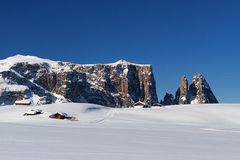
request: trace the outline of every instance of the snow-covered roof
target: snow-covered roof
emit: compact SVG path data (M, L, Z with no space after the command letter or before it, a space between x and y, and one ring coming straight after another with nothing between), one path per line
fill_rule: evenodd
M141 101L139 101L135 103L134 106L136 106L143 105L141 106L146 105L146 103Z
M163 105L159 103L156 103L152 104L152 106L161 106Z
M23 99L21 100L17 100L16 99L15 104L26 104L30 105L31 104L31 100L29 99Z
M38 109L32 109L28 110L25 114L26 115L32 115L41 114L42 112L42 110Z
M64 116L68 116L67 113L59 112L58 112L54 114L58 114Z

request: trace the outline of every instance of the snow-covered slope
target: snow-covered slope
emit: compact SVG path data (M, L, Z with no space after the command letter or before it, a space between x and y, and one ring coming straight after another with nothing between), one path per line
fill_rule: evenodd
M65 103L61 104L54 104L38 106L23 106L19 105L15 106L6 106L0 108L0 121L21 123L22 122L32 123L53 122L47 117L51 114L59 111L68 113L78 119L77 123L86 122L86 116L89 122L93 122L101 120L105 120L108 122L117 122L122 120L124 121L131 120L137 123L141 122L148 123L154 122L165 123L182 124L207 125L218 125L222 127L228 127L232 125L240 125L240 105L236 104L205 104L197 105L167 106L159 108L150 108L144 109L138 108L118 109L114 109L106 107L99 105L84 103ZM22 116L28 109L40 109L44 111L43 115L28 117Z
M188 159L201 160L224 160L228 159L233 160L238 160L240 155L239 149L240 145L240 105L227 104L221 105L201 105L169 106L160 108L142 109L136 109L132 108L124 109L110 108L92 104L78 104L67 103L63 104L56 104L36 106L6 106L0 108L0 139L1 143L0 148L0 159L15 160L35 160L39 159L52 160L57 160L66 159L77 160L81 159L88 160L95 160L99 159L110 160L121 160L125 159L138 160L147 160L145 159L157 160L161 159L168 160L184 160ZM78 121L59 120L51 119L48 116L58 111L68 113L68 115L76 117ZM44 114L33 116L22 116L27 110L36 108L43 110Z

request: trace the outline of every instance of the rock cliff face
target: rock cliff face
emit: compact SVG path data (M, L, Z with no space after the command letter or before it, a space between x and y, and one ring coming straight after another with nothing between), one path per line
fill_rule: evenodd
M198 74L194 76L193 79L192 83L189 88L189 93L188 98L189 96L189 102L192 104L212 103L218 103L218 101L212 91L209 85L203 76L204 75Z
M188 81L186 77L187 76L183 76L180 81L180 85L178 91L176 93L176 100L175 100L177 104L187 104L188 102L187 98L188 96Z
M188 82L186 77L184 76L180 81L180 86L176 93L176 99L175 97L176 104L194 104L213 103L218 103L218 101L214 95L209 85L203 76L204 75L198 74L193 77L192 83L188 89Z
M43 104L59 102L85 102L99 104L111 107L129 107L133 106L135 102L141 101L150 105L154 103L158 102L154 77L151 65L142 65L134 64L121 60L115 63L111 64L82 65L65 62L59 62L43 59L37 57L17 55L0 61L0 105L14 104L16 100L27 99L31 99L33 104Z

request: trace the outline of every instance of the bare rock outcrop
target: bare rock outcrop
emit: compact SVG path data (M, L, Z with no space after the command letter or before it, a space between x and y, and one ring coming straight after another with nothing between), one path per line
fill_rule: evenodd
M180 85L178 90L176 94L176 100L175 100L177 104L187 104L188 102L188 81L186 76L183 76L180 81Z
M209 85L203 76L204 75L198 74L193 77L192 83L189 88L189 101L191 104L195 104L212 103L218 103L218 101L212 91Z
M0 99L0 105L9 104L13 104L17 100L26 98L32 100L33 104L42 104L60 102L82 102L93 103L113 107L132 107L135 102L141 101L150 105L158 102L154 77L151 65L142 65L130 63L123 60L110 64L103 64L83 65L64 62L53 61L32 56L27 56L17 55L0 61L0 79L1 86ZM16 90L13 89L12 85L15 85ZM22 89L21 89L17 86L22 86Z
M175 100L176 104L195 104L214 103L218 103L218 101L212 91L209 85L202 74L198 74L194 76L193 77L192 83L189 87L188 85L188 81L185 75L180 81L180 86L176 93Z

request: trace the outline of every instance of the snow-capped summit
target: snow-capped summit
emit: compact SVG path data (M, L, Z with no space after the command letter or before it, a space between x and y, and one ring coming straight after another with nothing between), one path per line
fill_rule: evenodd
M98 64L84 65L58 61L54 61L33 56L26 55L16 55L0 61L0 105L13 104L18 100L26 99L30 99L33 104L42 104L60 102L88 102L113 107L129 107L133 106L135 102L140 101L150 104L157 102L157 97L154 77L152 73L152 67L149 65L139 65L122 60L112 64Z
M0 60L0 64L1 63L7 62L12 64L17 63L31 63L29 64L38 63L44 63L55 64L58 62L47 59L40 58L36 56L25 55L17 54L17 55L9 57L3 60Z
M35 64L48 64L50 66L54 66L58 64L56 63L58 62L47 59L45 59L34 56L27 55L23 55L17 54L17 55L6 58L7 59L0 60L0 71L9 70L11 67L20 63Z
M116 64L127 64L130 63L125 60L121 59L117 61Z
M110 63L106 65L111 65L115 66L118 65L122 65L126 66L129 65L142 66L152 66L148 64L140 64L129 62L123 59L121 59L117 61L114 63Z
M45 59L37 57L38 56L25 55L17 54L17 55L9 57L5 59L6 61L19 62L25 62L34 63L38 63L47 62L51 63L55 62L48 59Z

